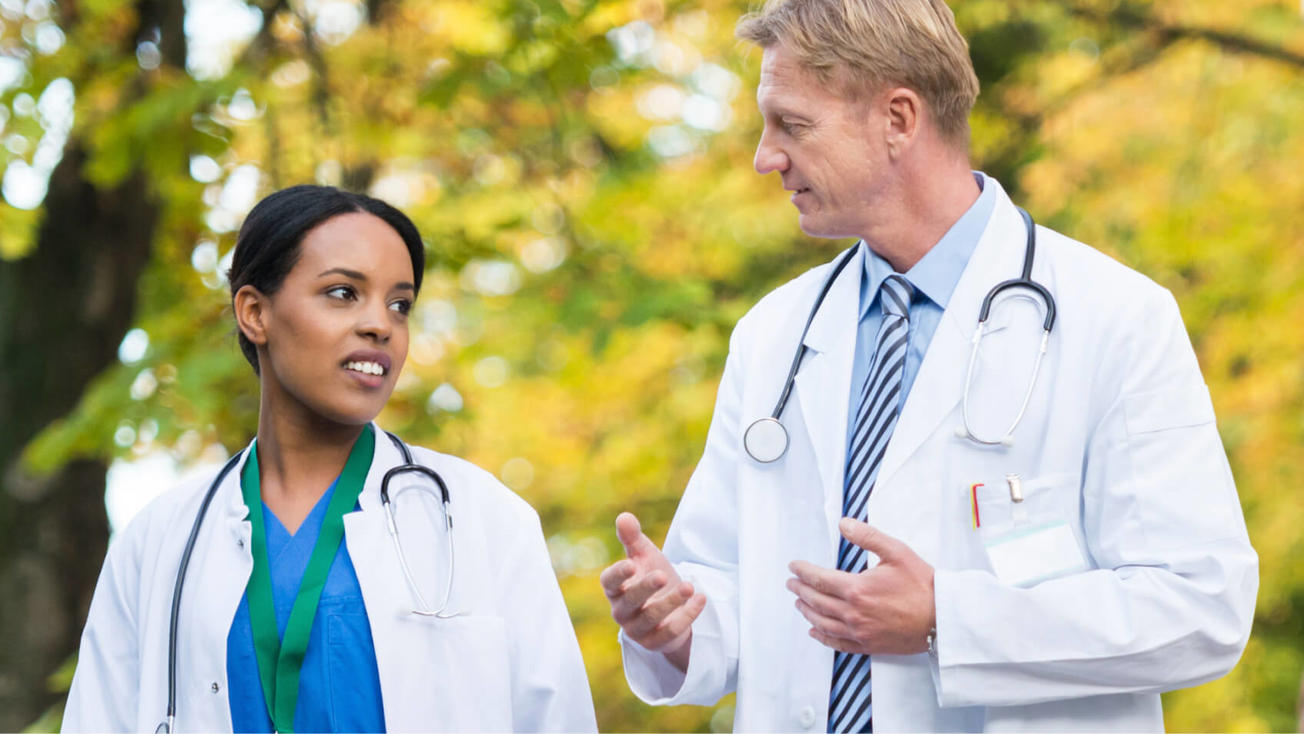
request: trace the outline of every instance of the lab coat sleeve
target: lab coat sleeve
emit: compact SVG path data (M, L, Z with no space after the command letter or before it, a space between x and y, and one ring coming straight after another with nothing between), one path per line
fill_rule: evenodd
M746 332L747 317L735 329L702 459L690 479L668 533L664 551L680 575L707 597L706 607L693 624L689 664L686 672L679 671L661 653L648 650L620 634L626 676L632 691L644 702L656 705L696 704L711 705L736 688L739 638L738 621L738 513L735 472L739 449L739 419L742 396L741 335Z
M141 527L129 527L110 545L93 597L80 645L76 667L65 707L62 723L62 732L128 732L136 729L139 676L139 641L137 631L137 606L140 567L137 538Z
M987 571L936 571L937 653L933 668L940 706L1004 706L1115 693L1154 693L1198 684L1224 675L1236 663L1248 639L1257 588L1257 556L1250 545L1232 477L1216 427L1210 399L1173 297L1152 285L1131 316L1112 323L1111 339L1100 351L1113 357L1097 368L1093 381L1093 404L1104 406L1087 441L1081 491L1083 539L1096 568L1024 588L1005 585Z
M513 732L592 732L597 730L594 708L578 641L554 572L537 515L522 501L511 550L506 556L504 570L514 581L503 585L508 596L501 601L509 632L512 685Z

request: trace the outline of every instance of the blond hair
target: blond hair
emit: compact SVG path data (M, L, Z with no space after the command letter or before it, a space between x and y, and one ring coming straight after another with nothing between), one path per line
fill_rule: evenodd
M938 131L949 140L968 144L968 117L978 93L978 82L968 51L968 45L956 27L953 14L943 0L768 0L761 11L747 14L737 23L736 36L766 48L782 43L797 56L798 61L824 82L850 81L852 93L878 90L887 85L902 85L915 91L930 108Z

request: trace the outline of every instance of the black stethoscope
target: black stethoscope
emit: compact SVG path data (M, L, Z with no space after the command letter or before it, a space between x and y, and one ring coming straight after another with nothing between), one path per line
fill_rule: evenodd
M403 463L388 470L383 477L380 492L381 501L386 515L388 531L393 542L403 574L418 605L411 613L419 615L444 619L461 615L446 612L453 585L454 569L451 515L449 511L450 495L446 484L436 471L415 461L405 443L392 433L385 431L388 437L402 455ZM410 572L400 542L389 493L389 482L396 475L411 472L422 474L433 481L441 501L441 509L445 519L449 569L443 601L438 608L432 609L427 605ZM205 494L182 554L174 588L169 627L168 664L168 699L165 719L156 729L156 734L168 734L174 730L176 702L176 681L177 643L181 594L188 566L203 520L215 494L224 479L239 462L244 451L233 456L221 469Z
M962 409L963 425L956 428L956 435L983 445L1012 446L1012 435L1025 413L1034 389L1056 315L1055 301L1049 290L1031 278L1036 242L1035 226L1030 214L1018 207L1027 229L1026 248L1021 277L1004 281L993 287L983 300L974 334L963 391ZM994 300L1000 293L1017 288L1031 290L1044 305L1046 313L1043 325L1043 335L1030 380L1019 411L1011 425L999 439L983 439L972 430L969 419L969 394L976 360ZM785 455L789 441L788 434L780 419L789 398L806 349L804 340L820 306L840 273L855 256L858 245L849 249L836 263L824 283L809 313L780 396L770 416L756 420L744 431L743 442L745 450L758 463L772 463Z

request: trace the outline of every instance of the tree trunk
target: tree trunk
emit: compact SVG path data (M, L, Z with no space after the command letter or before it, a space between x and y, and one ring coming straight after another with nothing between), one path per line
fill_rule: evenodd
M29 724L57 699L46 680L76 649L108 536L104 499L106 465L100 459L77 459L49 477L28 477L18 463L23 447L43 428L75 407L87 384L116 358L117 346L132 321L137 281L147 261L158 213L139 174L110 191L98 190L80 178L86 154L74 143L52 175L46 203L46 218L31 256L14 262L0 262L0 373L0 485L0 587L8 591L0 601L0 626L13 632L0 649L0 730L15 731Z
M76 650L107 543L108 527L104 499L106 464L102 459L78 458L47 477L31 477L19 465L23 449L43 428L74 409L91 380L114 363L118 345L134 318L137 284L150 255L161 209L142 169L112 188L98 188L83 177L88 156L76 130L50 180L37 240L29 255L14 261L0 261L0 590L0 628L11 630L0 650L0 731L22 730L58 701L61 694L52 690L48 679ZM164 63L185 68L184 5L178 1L140 0L137 4L138 29L132 44L152 40L160 47ZM136 102L131 92L123 105Z

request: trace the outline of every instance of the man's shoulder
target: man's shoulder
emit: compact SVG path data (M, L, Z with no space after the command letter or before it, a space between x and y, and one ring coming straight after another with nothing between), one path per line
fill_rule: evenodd
M747 335L758 329L771 332L776 324L796 318L806 319L818 291L836 262L836 258L811 268L767 293L749 309L739 321L735 329L735 335Z
M1050 268L1050 275L1055 281L1057 291L1068 291L1076 299L1085 299L1107 312L1130 311L1142 305L1160 300L1171 300L1172 296L1167 289L1145 274L1121 262L1102 250L1051 229L1038 227L1038 255L1044 253Z

